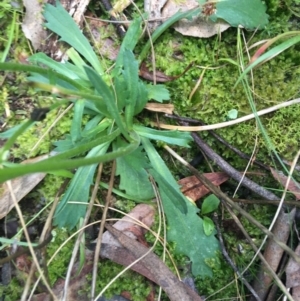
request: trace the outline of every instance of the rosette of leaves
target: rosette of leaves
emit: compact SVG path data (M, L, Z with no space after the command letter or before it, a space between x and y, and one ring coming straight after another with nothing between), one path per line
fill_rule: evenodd
M5 63L0 64L0 69L30 72L29 80L40 90L51 92L54 98L54 102L49 111L67 102L74 102L73 117L69 134L62 140L54 142L54 155L45 160L30 164L13 164L7 161L7 154L18 136L35 123L35 120L28 120L6 133L7 141L0 151L1 165L5 167L0 170L0 182L31 173L44 172L48 173L77 168L56 210L54 224L60 227L74 228L85 214L90 191L96 168L99 163L116 160L117 173L120 177L120 189L124 190L128 198L138 201L151 200L155 196L150 179L152 176L158 185L166 215L170 226L169 239L177 242L178 251L190 257L193 263L193 274L198 275L211 275L211 270L205 263L205 259L213 256L218 247L218 243L214 236L207 237L203 232L202 221L195 206L190 204L181 192L178 184L151 142L154 141L186 147L192 139L189 133L184 132L155 130L144 126L137 122L136 116L142 111L149 99L161 101L170 99L168 91L164 86L146 84L139 79L139 62L135 58L133 51L141 34L141 19L133 21L122 43L115 65L110 73L105 73L102 65L91 46L74 21L58 2L56 7L46 3L44 15L46 22L45 26L60 36L62 40L71 46L67 53L72 62L59 63L42 53L35 54L29 60L33 65ZM189 241L193 242L193 252L190 245L183 243L182 229L188 230ZM89 114L89 121L83 126L83 116Z

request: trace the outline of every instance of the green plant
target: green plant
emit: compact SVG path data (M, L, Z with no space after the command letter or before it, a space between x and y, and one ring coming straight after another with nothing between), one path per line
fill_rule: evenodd
M120 177L120 187L128 196L139 201L147 201L155 196L149 176L153 177L158 184L169 223L173 227L170 235L178 244L182 244L176 233L181 233L180 224L176 220L187 221L186 215L191 214L190 225L184 224L190 235L197 241L192 222L195 218L200 223L201 219L189 209L188 201L182 194L176 181L152 144L150 140L186 147L192 139L189 133L182 133L175 131L159 131L140 125L135 116L141 112L149 99L161 101L169 99L168 89L161 85L144 84L138 77L139 63L135 58L133 50L141 33L141 20L137 19L132 23L122 44L115 66L109 74L104 72L104 69L87 40L67 12L57 2L57 7L46 4L45 11L46 26L54 32L60 35L62 40L72 46L67 52L72 62L60 63L56 62L42 53L38 53L29 58L32 65L23 65L8 63L1 64L0 69L31 72L29 79L34 87L52 93L54 97L53 104L41 110L37 109L32 113L31 118L3 135L9 139L0 151L0 160L3 168L0 172L0 181L5 181L18 176L36 172L55 172L74 168L78 168L61 200L54 217L54 224L63 227L74 228L84 215L97 163L116 160L117 166L117 173ZM36 163L23 165L10 163L8 159L9 152L17 138L44 116L46 111L50 111L69 101L74 103L73 117L69 134L62 140L55 142L54 155L48 159ZM217 241L212 235L207 243L208 248L198 257L184 250L193 260L195 274L210 275L210 270L204 267L206 258L213 255L218 246ZM72 200L83 204L71 204ZM204 234L203 240L207 240Z
M110 73L105 73L104 68L88 42L72 19L57 1L57 7L46 4L44 15L47 22L45 26L62 37L60 38L71 46L67 53L72 62L58 63L41 53L33 55L29 60L33 65L27 66L8 63L1 64L0 69L31 72L30 80L35 88L53 93L54 101L50 107L34 111L31 118L5 134L9 138L0 152L0 162L5 168L0 171L0 181L35 172L55 172L79 167L55 212L54 223L60 227L65 226L72 229L84 214L89 196L89 189L92 184L96 167L98 163L114 160L117 162L117 173L120 177L120 187L127 195L140 201L151 199L154 195L149 176L153 177L158 184L170 228L169 237L178 243L177 248L193 260L193 270L194 274L209 275L210 271L204 267L204 259L217 250L218 244L214 236L207 237L201 234L201 242L209 247L197 257L195 253L198 244L196 233L191 228L202 229L202 221L197 214L196 208L191 206L180 192L179 187L165 164L149 140L187 147L191 138L189 134L172 131L160 131L145 127L139 124L135 116L141 112L150 98L160 102L169 99L169 93L163 85L155 86L143 83L138 76L139 63L144 59L150 47L150 41L145 45L137 61L133 52L141 32L141 19L136 19L131 25L123 42L115 65ZM48 111L52 110L69 101L74 103L73 117L69 135L55 143L55 156L37 163L24 165L10 163L7 159L10 150L16 140ZM152 41L156 40L167 28L183 17L187 18L199 13L200 8L188 12L178 13L167 21L153 33ZM185 228L187 233L195 242L193 255L182 241L180 226ZM239 23L244 22L249 29L262 24L246 15L240 14ZM229 6L223 7L219 2L218 13L224 13L221 17L234 24L233 20L226 17L230 11ZM267 22L264 7L260 6L263 22ZM83 203L81 204L70 204L71 200ZM84 123L83 119L87 114L89 121ZM243 1L243 11L248 6ZM80 157L86 153L86 157Z
M203 218L203 224L204 232L207 236L211 235L214 231L215 227L213 222L210 217L204 216L214 211L218 208L220 201L214 194L212 194L205 198L202 204L201 209L201 215Z

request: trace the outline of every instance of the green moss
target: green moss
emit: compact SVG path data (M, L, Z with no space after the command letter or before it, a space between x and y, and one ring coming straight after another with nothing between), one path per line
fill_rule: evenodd
M228 263L223 259L221 254L215 258L215 262L209 262L213 272L213 278L207 278L203 279L198 276L195 280L195 284L197 289L201 296L210 297L208 296L213 295L211 298L213 300L219 300L217 299L223 300L233 298L235 298L237 293L236 283L233 283L228 286L227 287L228 283L234 280L234 274L233 270L229 267Z
M17 158L27 158L28 156L32 157L43 154L48 153L53 149L52 142L58 140L59 137L63 137L67 133L69 133L71 124L72 113L70 112L64 116L57 126L52 129L47 135L45 135L38 147L33 152L32 150L35 144L39 141L40 137L44 134L54 121L57 115L57 111L53 110L47 114L47 117L42 122L38 122L28 130L20 136L18 138L16 142L17 147L12 150L12 154Z
M37 188L46 199L48 202L54 198L65 179L65 178L54 175L48 174L41 183L42 184L39 184Z
M219 67L212 70L206 70L201 84L192 98L188 98L199 78L203 69L198 67L194 68L181 78L168 84L172 94L171 98L179 115L200 119L209 124L219 123L226 120L227 112L232 109L237 109L240 117L252 112L245 93L241 84L234 89L235 82L239 76L239 71L236 66L219 62L218 58L226 58L236 60L238 55L236 51L236 30L232 29L222 34L222 40L218 42L217 38L201 39L180 36L170 30L163 35L156 44L157 68L169 75L179 75L191 61L195 61L197 66L208 66ZM300 84L298 46L295 46L261 66L254 71L254 90L256 109L259 110L299 96L298 88ZM289 108L280 110L261 118L264 124L277 153L289 159L293 157L299 147L299 133L295 133L298 123L296 116L300 113L298 107L294 106ZM224 139L244 152L250 154L254 146L258 135L260 150L257 158L265 161L270 149L263 136L258 132L254 121L248 121L241 124L226 128L217 131ZM250 43L254 43L268 37L268 33L264 31L255 35ZM225 146L220 154L227 158L232 156ZM179 60L173 56L176 51L182 51L183 58ZM253 33L246 34L249 38Z
M48 271L49 281L52 286L57 280L65 277L68 266L72 253L74 245L74 239L71 239L59 252L49 266ZM69 237L70 234L64 229L59 229L57 228L52 232L53 238L52 242L48 244L47 249L47 253L49 259L58 249Z
M215 300L222 299L220 300L236 298L237 294L237 290L241 290L244 294L247 291L240 281L236 282L236 276L233 270L225 260L222 254L220 253L212 260L208 260L207 263L212 269L214 277L202 279L198 277L196 279L196 286L201 295L208 297L211 295L210 299ZM255 252L246 240L237 236L237 232L229 228L223 231L223 239L226 243L226 250L237 268L240 272L244 270L253 258ZM272 206L249 206L247 208L248 213L258 220L264 225L269 225L271 218L274 214ZM257 246L259 245L264 235L258 228L250 223L247 219L242 218L241 222ZM246 280L250 282L254 279L258 266L256 262L254 262L247 271L245 275Z
M5 296L5 301L13 301L17 300L21 297L24 287L22 286L20 286L20 284L17 278L15 277L14 277L8 286L0 285L0 294L1 296Z
M239 116L249 114L251 110L241 85L232 89L239 75L238 69L232 65L219 62L220 57L236 60L236 29L231 29L222 34L221 42L218 37L203 39L184 37L170 29L156 42L155 47L157 68L169 75L179 75L192 60L197 65L181 78L168 84L177 113L205 121L210 124L225 121L227 112L235 107L239 112ZM296 46L256 69L254 73L256 100L257 110L282 102L287 99L298 97L299 77L299 46ZM277 151L288 158L292 158L299 147L298 117L300 112L293 106L268 115L262 121ZM269 148L256 127L253 120L228 128L216 131L231 144L248 154L252 151L257 135L259 148L258 159L268 161ZM17 75L12 81L6 80L1 97L12 105L16 102L22 102L21 107L15 109L25 111L25 115L14 114L13 118L27 118L34 104L44 103L43 96L37 96L33 89L23 84L25 75ZM268 11L273 21L262 31L255 34L251 43L275 36L299 25L288 22L292 14L286 9L285 1L275 0L267 0ZM213 269L213 279L197 279L196 284L201 295L210 295L234 279L234 273L221 256L207 262ZM133 300L145 300L150 290L150 286L144 278L129 270L110 287L106 294L110 296L125 291L130 291ZM52 111L43 122L39 122L16 141L18 145L12 152L15 158L25 158L39 138L55 119L56 112ZM39 148L31 156L47 153L52 149L52 142L62 138L70 129L72 113L69 113L45 138ZM62 250L49 267L49 274L52 285L58 278L64 277L72 251L73 243L71 242ZM103 261L100 266L100 270L97 281L97 291L101 290L123 267L108 261ZM249 249L242 255L234 253L239 241L232 235L224 234L229 251L239 267L243 267L253 254ZM206 133L201 133L207 143L237 167L243 166L244 161L232 156L232 152L218 143ZM47 198L52 198L63 179L49 175L39 187ZM264 224L268 225L270 217L269 209L254 206L249 208L250 213ZM57 234L54 241L48 247L48 255L53 254L69 234L62 229L56 230ZM200 66L220 67L206 72L199 88L190 100L189 96L203 70ZM222 299L236 297L236 283L232 285L213 297ZM243 220L248 232L258 240L263 235L248 222ZM181 270L187 265L188 260L185 256L174 255L175 262ZM124 210L128 211L135 205L130 202L119 205ZM162 246L158 245L155 249L155 253L161 256L163 251ZM169 258L165 261L172 271L174 269ZM149 233L146 239L151 243L155 239ZM20 53L23 44L15 48L15 53ZM173 255L175 247L170 243L169 250ZM16 124L21 120L11 120L11 124ZM11 291L20 294L20 288ZM30 104L27 103L25 97L30 97ZM19 296L10 295L15 301ZM254 33L246 33L247 39ZM4 109L3 103L0 103L2 113ZM287 0L286 3L291 4L292 0Z
M129 292L131 296L131 300L136 301L145 301L150 292L151 288L150 282L145 281L144 277L132 271L127 271L119 277L116 281L112 283L110 287L105 291L104 295L109 298L115 295L120 295L123 291ZM96 291L99 292L106 286L109 281L124 269L124 267L120 265L114 263L108 260L103 260L99 267L99 271L96 284ZM91 275L87 276L87 281L90 282L91 280ZM87 291L84 293L90 294L90 288L87 288Z

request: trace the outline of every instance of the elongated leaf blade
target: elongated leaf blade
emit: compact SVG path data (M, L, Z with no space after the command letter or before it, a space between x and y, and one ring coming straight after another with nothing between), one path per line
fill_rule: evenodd
M189 143L193 140L189 132L171 131L167 131L157 130L146 127L139 125L134 125L133 129L140 135L149 139L163 141L169 144L171 144L185 147L189 147Z
M167 195L173 200L173 205L177 207L182 213L187 213L186 200L185 196L181 193L180 188L170 171L167 167L163 160L153 146L150 141L146 138L141 137L142 143L150 161L153 170L151 172L155 179L161 187L163 186L167 192Z
M73 89L80 90L84 89L84 88L81 83L79 83L72 79L62 74L56 72L52 70L35 66L26 65L13 63L0 63L0 70L7 71L20 71L36 73L41 75L50 80L50 78L55 79L56 81L60 80L64 82L67 82Z
M75 102L74 109L74 113L70 131L71 137L73 143L77 141L81 138L81 128L83 113L85 105L85 101L83 100L78 100Z
M119 53L117 58L115 67L113 71L113 77L118 76L120 69L123 65L124 53L125 50L129 50L133 51L135 47L142 32L141 23L141 18L137 18L139 19L136 19L131 23L129 28L122 42Z
M107 110L110 116L115 120L121 131L125 137L129 138L128 133L125 128L118 109L114 96L112 92L108 86L103 80L94 70L86 66L85 69L86 72L88 77L92 84L99 94L103 96L103 99L107 107Z
M45 4L44 16L47 22L45 26L60 36L61 36L61 39L70 45L74 48L92 65L99 74L104 74L103 69L93 49L86 38L82 33L79 28L75 22L68 13L58 1L56 1L56 7L49 4Z
M132 126L133 118L135 110L137 99L138 85L139 81L138 74L138 62L136 61L132 51L125 49L123 52L123 62L124 66L123 67L122 74L124 78L124 80L127 86L128 94L129 98L127 100L126 98L125 115L125 120L129 128Z
M58 72L59 73L64 75L72 79L78 79L78 77L74 70L71 71L67 66L66 64L63 64L53 60L53 59L47 56L46 54L42 53L36 53L28 58L28 61L32 63L38 64L42 64Z
M78 222L80 218L84 217L87 207L87 203L89 199L90 189L93 182L94 175L97 164L93 164L93 165L81 167L78 169L62 199L57 208L54 218L54 224L60 227L65 227L71 230L71 229L75 227ZM87 158L100 155L106 153L109 143L104 144L94 148L88 153ZM71 201L82 203L80 204L73 204L67 203Z
M258 65L263 62L269 60L292 46L300 42L300 36L295 36L274 47L259 57L255 61L245 68L245 69L238 79L235 85L235 86L244 78L246 74Z

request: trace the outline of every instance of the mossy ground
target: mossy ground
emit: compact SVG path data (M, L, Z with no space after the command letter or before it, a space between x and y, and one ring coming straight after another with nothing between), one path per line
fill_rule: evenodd
M225 121L229 110L236 108L241 116L252 112L241 84L233 88L239 75L237 67L219 60L226 57L237 61L237 29L230 29L223 33L221 38L200 39L189 37L184 37L170 29L155 43L156 65L159 70L173 76L181 73L192 60L196 66L179 79L167 84L178 114L202 120L209 124ZM299 97L300 72L298 51L300 47L296 45L254 71L254 81L255 103L258 110L274 105L289 99ZM299 147L300 136L299 125L300 106L284 108L261 119L277 152L288 159L292 159ZM6 101L12 110L8 126L12 126L29 116L29 111L35 106L48 104L47 96L38 96L25 82L23 75L9 75L2 86L0 109L3 117ZM228 142L250 155L258 138L257 159L271 164L270 149L262 135L257 129L254 121L250 121L228 128L216 131ZM299 29L298 21L292 15L286 5L292 6L294 1L267 0L270 23L262 32L245 32L246 41L251 39L251 44L287 31ZM214 273L213 279L195 279L200 294L208 296L235 279L234 273L221 256L214 262L210 262ZM19 139L12 153L14 160L21 160L27 157L36 141L53 122L57 113L52 111L42 123L38 123ZM146 293L150 290L150 286L141 277L129 272L108 290L109 295L126 290L131 292L133 300L145 300ZM61 139L70 129L71 115L66 115L52 131L45 137L37 150L30 155L34 156L49 152L52 148L52 142ZM216 142L206 133L201 133L206 141L221 155L238 169L243 170L247 162L235 157L230 150ZM64 179L48 175L38 189L49 202L53 199L63 180ZM22 53L31 53L28 44L18 28L8 59L18 61ZM72 248L71 244L64 249L63 260L59 260L49 267L49 274L52 283L64 274ZM245 266L252 254L248 251L235 256L234 252L241 241L233 235L226 233L225 237L229 251L233 257L238 259L237 265L241 268ZM111 278L122 268L107 261L101 264L101 273L97 284L99 288L106 284L108 278ZM2 34L1 48L4 48L9 34L9 19L3 10L9 2L4 1L0 6L0 26L7 29ZM260 221L267 224L273 210L266 206L263 210L249 207L250 212ZM235 282L211 299L236 297L238 284ZM201 85L190 100L189 96L202 72L204 67L213 67L206 70ZM66 239L66 232L57 229L57 238L52 247L56 248L60 242ZM261 234L250 223L245 227L253 237L260 238ZM11 293L21 292L23 288L16 288L17 283L13 281L9 289ZM175 259L180 265L184 265L187 259L175 254ZM188 157L192 158L196 149L192 149ZM13 301L19 297L11 295Z

